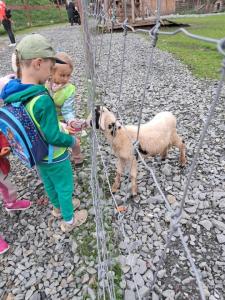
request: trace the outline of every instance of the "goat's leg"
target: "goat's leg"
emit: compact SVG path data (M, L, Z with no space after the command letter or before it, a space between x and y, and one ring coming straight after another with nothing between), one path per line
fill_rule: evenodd
M137 186L137 162L135 158L132 159L131 172L131 190L132 196L136 196L138 191Z
M118 159L116 166L117 166L116 172L116 176L114 180L114 182L112 186L112 191L113 193L117 192L120 187L121 183L121 177L125 166L125 162L121 159Z
M173 145L174 145L179 148L180 154L179 159L179 163L182 165L180 166L185 166L186 162L187 164L186 153L185 155L186 151L186 147L184 142L181 137L177 134L176 135L174 138Z
M161 156L161 160L165 160L167 157L168 151L168 147L166 147L162 152L160 155Z

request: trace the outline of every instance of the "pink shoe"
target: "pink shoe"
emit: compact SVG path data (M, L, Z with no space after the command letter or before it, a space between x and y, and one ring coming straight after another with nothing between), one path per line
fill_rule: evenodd
M31 202L28 200L16 200L15 202L7 205L6 203L5 207L6 211L19 211L28 209L31 205Z
M0 240L0 254L2 254L6 252L9 248L9 246L1 237Z

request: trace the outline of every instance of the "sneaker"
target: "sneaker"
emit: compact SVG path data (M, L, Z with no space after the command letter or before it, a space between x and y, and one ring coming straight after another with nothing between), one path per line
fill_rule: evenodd
M52 212L51 213L54 217L59 218L61 217L61 212L59 208L53 208ZM75 211L78 207L79 209L80 204L80 200L76 198L75 197L72 201L74 208Z
M8 246L7 242L5 242L1 237L0 239L0 254L2 254L6 252L9 248L9 244Z
M76 212L74 215L74 219L73 224L69 224L63 221L60 226L62 231L64 232L68 232L72 231L75 227L79 227L81 225L86 222L87 218L88 215L87 210L83 210Z
M10 212L11 211L20 211L28 209L31 205L31 202L28 200L16 200L14 203L6 205L5 206L6 211Z
M16 43L11 43L7 46L11 47L15 47L16 45Z

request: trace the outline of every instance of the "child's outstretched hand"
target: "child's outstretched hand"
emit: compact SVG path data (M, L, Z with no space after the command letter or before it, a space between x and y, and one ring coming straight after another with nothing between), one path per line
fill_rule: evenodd
M71 126L72 125L67 125L66 127L66 131L67 130L69 134L74 135L76 133L76 129Z
M74 120L70 122L70 126L75 129L75 132L81 131L86 128L86 121L83 119L78 119Z
M9 154L10 152L10 147L3 147L0 152L0 157L3 157Z

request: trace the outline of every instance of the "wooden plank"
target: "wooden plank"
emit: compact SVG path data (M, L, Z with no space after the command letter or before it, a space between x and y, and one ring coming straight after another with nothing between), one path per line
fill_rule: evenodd
M144 19L140 18L136 18L134 24L133 22L131 23L130 21L129 25L135 28L136 27L140 27L151 26L156 24L156 17L151 17ZM185 24L183 24L168 20L169 19L163 18L165 19L161 20L161 24L164 26L171 25L171 24L179 26L183 25ZM103 28L105 28L105 31L110 31L111 29L111 22L109 23L104 24L106 25L100 24L99 23L98 27ZM121 26L117 24L115 24L114 27L114 29L121 29Z
M136 22L135 21L135 7L134 0L131 0L132 16L132 23Z

